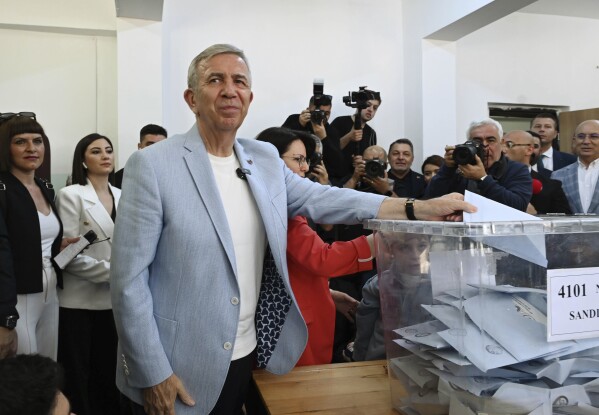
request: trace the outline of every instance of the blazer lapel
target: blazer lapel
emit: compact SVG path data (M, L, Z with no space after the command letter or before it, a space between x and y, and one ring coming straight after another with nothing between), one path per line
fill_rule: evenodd
M237 270L234 252L234 247L226 215L221 200L219 191L216 184L206 149L197 129L197 125L195 124L186 135L184 146L189 152L183 157L186 163L192 179L199 194L206 208L206 210L212 222L226 253L234 273L237 277Z
M280 215L276 214L272 199L272 195L269 194L267 184L264 178L260 175L260 171L256 168L255 161L245 150L241 144L236 139L234 149L242 169L248 170L251 173L246 175L252 193L260 213L271 249L273 257L280 269L284 269L286 253L280 247L286 245L287 234L281 235L277 234L277 229L287 229L287 223L283 223L283 228L274 226L281 222ZM282 245L282 237L286 243Z
M114 223L109 213L102 204L99 199L92 185L89 183L83 187L83 198L85 202L84 208L91 219L95 221L104 234L102 238L102 235L98 235L99 239L112 238L114 229ZM116 207L116 198L115 200L115 209Z

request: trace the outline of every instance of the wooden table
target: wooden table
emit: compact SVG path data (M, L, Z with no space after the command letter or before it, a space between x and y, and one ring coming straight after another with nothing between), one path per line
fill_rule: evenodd
M282 376L274 375L263 370L256 370L253 375L256 384L265 406L271 415L311 413L309 414L346 414L383 415L398 414L392 409L391 402L387 369L385 360L297 367L287 374Z

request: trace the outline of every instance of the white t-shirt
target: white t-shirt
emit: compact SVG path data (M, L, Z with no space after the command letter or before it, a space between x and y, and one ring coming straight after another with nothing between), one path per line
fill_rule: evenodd
M234 153L227 157L218 157L208 154L229 225L234 247L240 296L239 300L240 316L232 359L233 361L246 356L253 351L256 346L255 314L262 274L263 263L266 245L266 236L263 222L247 181L239 178L236 172L240 165Z
M595 191L596 185L599 175L599 159L595 159L587 168L583 163L578 160L578 177L579 191L582 208L584 213L588 213L589 208Z
M51 210L47 216L38 211L38 215L39 219L41 236L42 252L42 257L49 258L53 257L51 252L52 246L60 231L60 225L55 213Z

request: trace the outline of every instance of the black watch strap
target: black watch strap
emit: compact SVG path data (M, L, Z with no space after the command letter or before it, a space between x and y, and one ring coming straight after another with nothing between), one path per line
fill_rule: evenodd
M0 327L4 327L10 329L14 329L16 326L18 318L19 318L18 315L10 315L6 316L0 316Z
M405 203L405 211L406 215L409 220L417 220L417 219L414 214L414 205L415 199L413 198L408 198Z

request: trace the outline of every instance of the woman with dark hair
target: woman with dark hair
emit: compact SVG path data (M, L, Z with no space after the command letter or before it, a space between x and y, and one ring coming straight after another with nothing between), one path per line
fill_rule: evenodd
M308 329L308 343L297 365L310 365L330 363L332 358L336 305L349 319L353 318L358 302L346 294L329 290L328 285L328 277L339 276L372 269L373 244L372 237L360 237L348 242L325 243L309 226L306 217L296 216L288 221L287 262L292 290ZM315 143L310 134L277 127L272 127L258 134L258 140L272 143L289 169L302 177L306 177Z
M62 224L54 204L54 192L51 184L36 177L35 173L44 160L45 150L44 142L45 134L41 125L37 122L33 113L5 114L0 118L0 211L6 225L14 274L14 284L3 286L13 292L2 292L2 298L9 298L10 305L0 316L0 336L18 339L18 353L39 353L56 360L58 335L58 309L57 286L62 286L62 272L50 259L60 252L62 237ZM16 298L16 309L13 303Z
M84 235L92 229L99 238L68 264L64 271L64 286L59 295L60 305L60 317L58 361L64 366L66 376L65 393L71 401L75 414L118 414L118 395L115 384L117 336L111 307L109 275L113 229L121 191L110 184L110 179L114 174L114 159L112 142L106 137L95 133L86 136L79 141L74 152L72 172L72 184L60 190L57 199L57 206L63 220L65 235L72 236Z
M444 160L442 156L436 155L431 155L425 159L421 167L425 182L428 184L437 173L443 164Z

